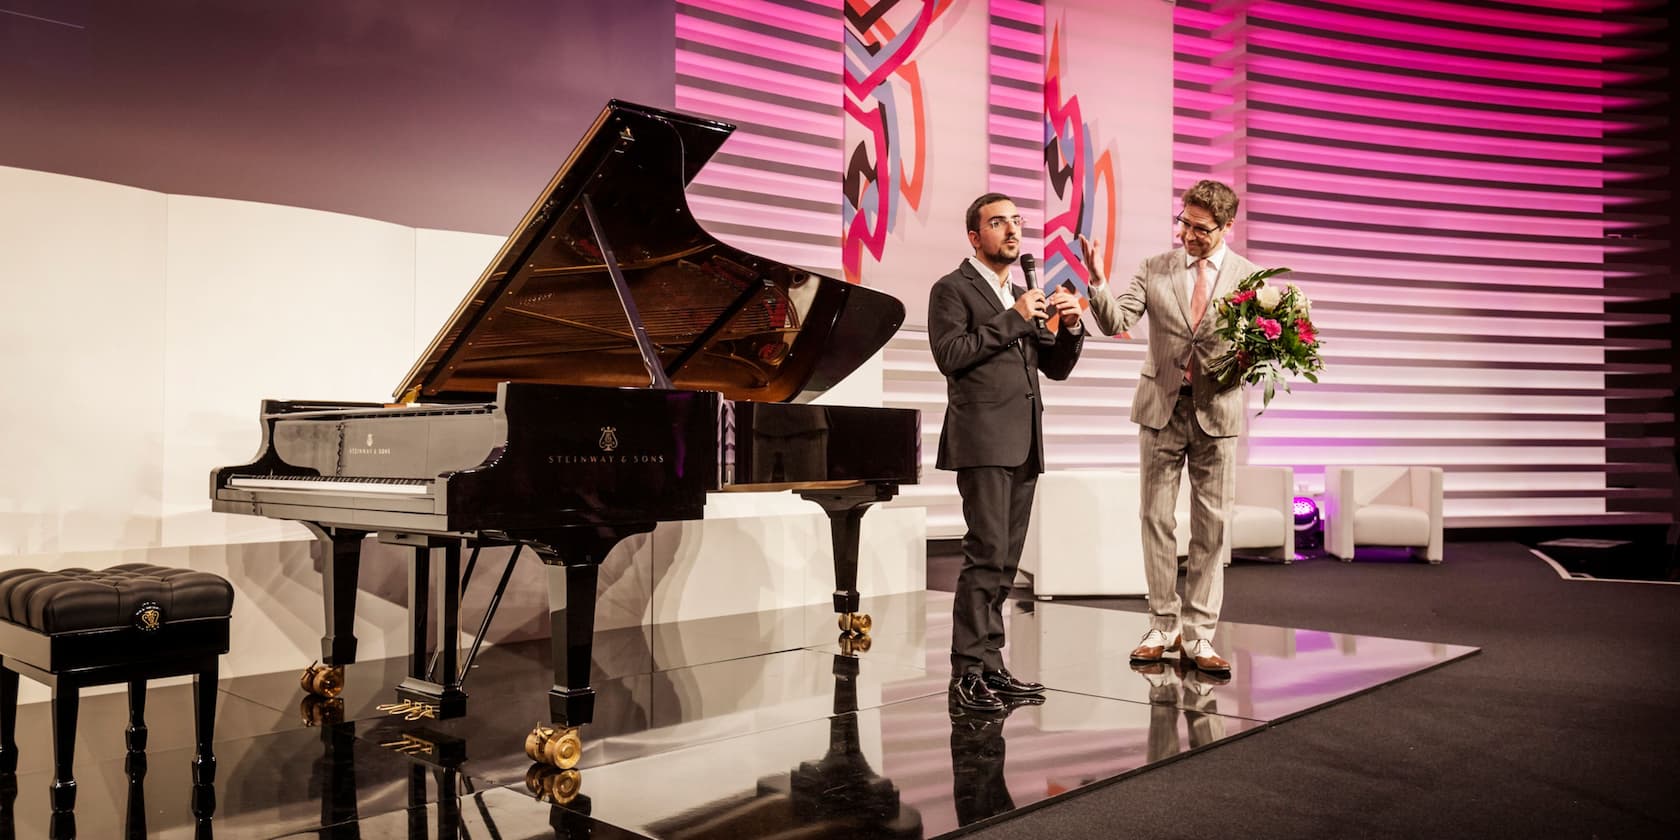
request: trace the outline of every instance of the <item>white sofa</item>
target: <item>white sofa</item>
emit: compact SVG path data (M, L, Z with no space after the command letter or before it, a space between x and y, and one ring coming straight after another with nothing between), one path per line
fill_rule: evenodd
M1017 577L1040 598L1074 595L1143 595L1148 592L1143 563L1139 519L1139 477L1136 469L1050 471L1040 476L1034 499L1034 507Z
M1086 595L1126 596L1147 594L1138 511L1140 507L1140 478L1135 468L1049 471L1040 477L1017 580L1040 598ZM1221 549L1222 562L1228 565L1233 548L1290 562L1294 552L1292 467L1238 467L1236 497L1227 544ZM1178 557L1187 556L1190 536L1188 476L1184 476L1180 487L1175 534Z
M1440 468L1411 466L1326 466L1325 473L1324 511L1326 551L1348 563L1354 558L1356 546L1407 547L1433 565L1443 561L1443 472Z
M1294 499L1294 472L1293 467L1246 465L1237 467L1235 499L1229 531L1230 551L1245 558L1266 558L1291 563L1295 556Z

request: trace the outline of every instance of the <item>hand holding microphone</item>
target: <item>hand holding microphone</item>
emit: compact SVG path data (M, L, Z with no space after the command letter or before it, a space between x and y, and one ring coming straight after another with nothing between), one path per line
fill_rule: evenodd
M1011 308L1023 319L1041 327L1049 313L1048 305L1045 297L1039 289L1029 288L1021 295L1017 299Z
M1038 343L1042 345L1050 345L1055 343L1055 335L1048 330L1046 322L1049 313L1043 293L1038 287L1036 259L1031 253L1023 253L1020 257L1020 262L1024 275L1024 281L1028 291L1026 296L1035 296L1033 324L1034 322Z

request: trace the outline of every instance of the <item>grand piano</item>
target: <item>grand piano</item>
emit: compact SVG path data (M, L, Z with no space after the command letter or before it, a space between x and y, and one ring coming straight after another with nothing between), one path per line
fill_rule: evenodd
M920 417L912 410L810 404L885 345L903 321L904 305L889 295L750 254L721 243L696 224L684 188L734 129L727 124L613 100L608 104L387 403L267 400L261 406L262 443L255 461L211 472L213 510L297 521L311 530L323 575L324 629L321 661L303 674L307 691L330 698L343 688L343 666L355 661L354 615L363 538L413 548L409 579L410 666L392 709L413 717L454 717L467 713L463 680L479 643L462 659L457 640L460 601L482 547L515 547L484 620L487 625L521 551L532 551L549 569L553 672L549 722L527 738L527 751L566 768L577 759L578 728L592 717L594 693L589 684L598 566L617 542L667 521L701 518L709 492L790 490L823 507L831 523L836 590L833 598L842 635L868 643L857 584L859 524L866 509L920 478Z

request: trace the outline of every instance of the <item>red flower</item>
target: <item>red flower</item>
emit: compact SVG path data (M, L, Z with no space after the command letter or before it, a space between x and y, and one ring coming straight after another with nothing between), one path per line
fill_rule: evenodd
M1260 329L1268 340L1275 340L1280 337L1282 330L1282 326L1277 320L1256 316L1254 320L1256 327Z
M1237 292L1231 295L1228 302L1232 305L1238 305L1247 301L1255 298L1256 292L1252 289Z
M1299 339L1303 343L1309 345L1316 344L1316 333L1313 324L1307 319L1302 318L1296 320L1295 325Z

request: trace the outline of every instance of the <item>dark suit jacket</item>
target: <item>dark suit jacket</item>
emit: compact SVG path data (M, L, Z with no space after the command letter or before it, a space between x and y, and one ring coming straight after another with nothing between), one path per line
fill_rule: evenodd
M947 379L948 397L936 466L948 470L980 466L1017 467L1035 451L1042 466L1040 371L1054 380L1065 380L1072 371L1082 347L1083 335L1060 329L1055 346L1041 348L1035 338L1035 326L1001 304L991 284L966 258L956 270L937 281L930 292L928 312L930 346L937 366ZM1015 286L1017 297L1025 288Z

